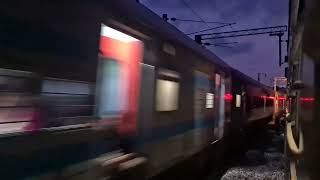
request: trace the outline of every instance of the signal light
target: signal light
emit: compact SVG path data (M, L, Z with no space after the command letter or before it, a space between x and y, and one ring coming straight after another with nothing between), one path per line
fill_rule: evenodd
M260 96L260 98L267 99L274 99L274 97L270 96Z
M231 101L233 97L232 94L228 93L226 95L225 93L224 99L227 101Z
M311 102L315 101L315 98L311 97L302 97L301 96L300 101L305 102Z
M272 96L260 96L260 98L266 99L270 99L275 100L273 99L282 100L286 100L286 97L278 97L276 98Z

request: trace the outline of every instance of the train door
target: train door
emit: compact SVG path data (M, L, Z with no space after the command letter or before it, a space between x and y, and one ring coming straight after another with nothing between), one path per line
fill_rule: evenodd
M207 124L213 123L214 115L214 95L212 85L210 78L210 76L204 73L197 71L195 71L194 76L195 83L194 90L194 125L195 129L203 129L203 126ZM206 139L202 137L197 133L196 133L194 137L194 141L196 145L199 145L203 143L206 143ZM213 130L214 129L211 129L211 134Z
M231 78L230 76L224 78L224 91L225 111L224 122L225 120L224 131L224 135L230 133L230 127L232 123L231 121L231 117L232 107L234 106L238 107L241 106L241 95L239 98L239 95L235 95L235 98L233 98L232 89L231 84L232 86ZM233 103L233 99L235 99L234 105Z
M98 65L98 69L96 93L96 115L103 120L115 120L120 122L119 129L120 133L128 133L136 131L136 126L138 107L138 99L140 83L140 65L143 55L143 42L129 35L114 29L105 25L102 25L100 43L100 56Z
M214 134L216 139L220 139L222 138L224 133L225 115L226 110L225 109L225 98L226 92L225 82L225 78L220 74L216 74L215 76L216 84L215 82L216 86L215 88L216 96L215 101L218 106L216 109L216 118L217 116L215 123L215 130Z

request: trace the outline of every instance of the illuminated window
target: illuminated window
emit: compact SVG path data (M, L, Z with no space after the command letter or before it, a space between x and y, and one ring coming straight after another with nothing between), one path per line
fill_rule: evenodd
M206 108L213 108L214 106L214 94L210 93L207 93L206 96Z
M240 107L241 105L241 95L237 94L236 95L236 107Z
M157 81L156 98L156 110L159 111L173 111L178 109L178 105L179 87L179 83L174 81L158 79Z
M118 116L124 110L125 104L125 100L124 96L126 95L124 89L120 86L126 82L122 80L120 75L121 67L117 61L109 60L105 58L100 61L99 68L98 77L97 94L99 94L97 101L98 106L97 109L98 116L101 118L114 117Z
M133 37L119 31L109 27L103 24L102 23L101 30L101 35L104 36L124 42L128 43L129 42L139 41L139 40Z

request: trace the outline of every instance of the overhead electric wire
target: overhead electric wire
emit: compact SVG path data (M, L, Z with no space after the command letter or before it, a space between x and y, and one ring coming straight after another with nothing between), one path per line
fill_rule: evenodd
M226 42L224 43L215 43L212 45L218 45L231 44L238 44L238 42Z
M203 21L199 20L194 20L184 19L174 18L170 18L171 21L179 21L192 22L196 22L203 23ZM212 24L210 23L215 24L231 24L229 23L219 22L209 21L205 21L205 23Z
M218 43L214 43L206 42L202 44L206 46L210 46L225 47L232 48L232 46L228 46L226 45L232 44L236 44L239 42L230 42Z
M199 34L199 36L210 36L202 38L202 40L209 39L214 39L232 37L247 36L251 35L268 34L272 34L276 35L279 33L283 33L287 31L287 26L275 26L271 27L256 28L250 29L245 29L233 31L219 32L203 34Z
M229 23L231 24L226 24L219 26L214 27L202 30L193 32L191 33L186 34L186 35L190 35L199 33L211 30L220 28L228 26L235 24L237 23Z
M221 47L228 48L232 48L234 47L222 45L213 45L216 47Z
M182 3L188 8L189 8L194 15L198 17L197 18L201 20L204 24L206 24L207 27L210 28L211 28L208 24L209 23L206 23L204 19L190 6L185 0L181 0Z
M234 30L231 24L229 26L231 30Z

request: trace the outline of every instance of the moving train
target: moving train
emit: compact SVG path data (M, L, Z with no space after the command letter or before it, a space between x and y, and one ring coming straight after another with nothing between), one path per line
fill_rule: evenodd
M1 6L2 20L5 22L0 34L1 53L0 86L1 91L0 114L0 139L1 173L11 178L33 177L40 179L46 174L45 178L69 177L70 167L85 163L78 172L89 171L93 161L105 168L111 159L118 159L118 165L123 165L126 159L135 165L136 156L146 157L145 177L155 177L160 173L189 159L193 159L192 165L202 169L221 166L225 150L241 140L235 140L249 127L266 126L273 115L274 91L229 66L211 52L198 44L139 3L132 0L90 1L44 2L35 0L26 2L12 0L6 2L9 6ZM118 149L123 149L119 156L113 154L119 154Z

